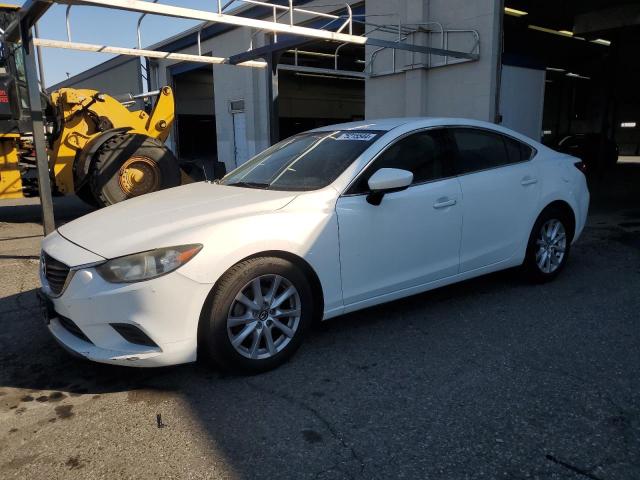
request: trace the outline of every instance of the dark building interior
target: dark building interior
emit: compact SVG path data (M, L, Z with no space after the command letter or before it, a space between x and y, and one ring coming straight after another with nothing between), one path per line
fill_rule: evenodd
M640 146L640 64L635 60L640 47L640 3L621 0L508 0L505 5L503 63L546 70L543 122L543 141L554 146L563 137L570 134L600 134L616 142L621 155L639 155Z

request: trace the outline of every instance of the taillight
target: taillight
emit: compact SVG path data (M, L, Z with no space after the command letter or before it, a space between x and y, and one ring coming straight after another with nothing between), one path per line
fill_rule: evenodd
M586 174L587 171L587 167L585 163L581 161L574 163L574 166L584 174Z

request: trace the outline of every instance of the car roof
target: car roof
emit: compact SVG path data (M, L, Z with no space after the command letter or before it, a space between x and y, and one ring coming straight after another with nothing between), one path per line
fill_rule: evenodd
M323 126L311 131L328 131L340 129L341 130L370 130L389 131L397 127L412 122L410 121L420 120L417 118L382 118L384 119L362 120L364 121L349 122L338 124Z
M443 117L407 117L405 118L385 118L359 121L323 126L311 131L351 130L372 130L389 131L404 125L411 126L411 123L418 128L432 126L457 125L477 126L501 131L504 127L488 122L465 118Z
M538 141L505 127L489 122L466 118L444 117L408 117L406 118L386 118L344 123L320 127L310 131L317 132L339 130L375 130L388 132L401 126L410 128L415 127L415 129L442 126L469 126L483 128L502 133L519 139L539 149L543 146Z

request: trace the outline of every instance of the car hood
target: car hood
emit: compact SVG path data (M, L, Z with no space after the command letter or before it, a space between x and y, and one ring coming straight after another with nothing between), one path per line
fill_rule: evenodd
M200 229L227 220L250 215L255 215L280 209L296 197L296 192L277 191L226 186L204 182L199 182L153 193L131 199L89 214L64 225L58 228L58 232L68 240L98 255L109 258L166 246L172 246L176 240L183 240L187 243L199 243L204 240L198 234Z

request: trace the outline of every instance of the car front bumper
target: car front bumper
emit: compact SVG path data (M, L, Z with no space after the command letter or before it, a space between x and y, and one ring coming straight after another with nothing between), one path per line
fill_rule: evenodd
M107 283L92 266L73 268L63 292L57 297L52 294L43 271L41 269L42 295L47 326L54 338L66 349L74 354L97 362L129 366L150 367L171 365L195 361L197 352L197 335L200 313L212 285L195 282L177 271L148 281L125 284ZM43 246L44 251L53 256L53 252L58 254L58 260L68 265L74 265L73 254L60 246L62 242L69 242L59 235L55 238L56 248L48 248L49 237ZM123 325L136 335L124 335L117 329ZM72 244L71 252L79 247Z

